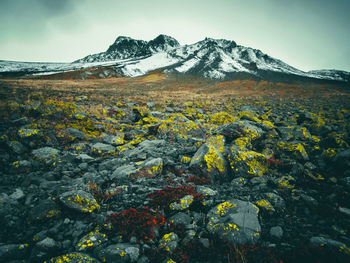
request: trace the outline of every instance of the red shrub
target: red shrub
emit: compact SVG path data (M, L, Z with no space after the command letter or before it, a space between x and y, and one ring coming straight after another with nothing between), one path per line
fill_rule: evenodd
M212 183L211 179L207 177L203 177L197 176L194 175L194 176L187 177L186 179L187 181L195 184L196 185L208 185L212 184Z
M121 190L119 189L116 191L112 193L104 193L96 183L94 183L88 182L88 188L89 192L93 195L97 202L100 203L110 199L120 194L121 192Z
M278 160L273 157L269 157L271 158L266 159L268 165L271 166L289 167L292 166L290 163L286 163L282 161Z
M115 232L120 233L124 241L129 241L132 236L136 237L139 240L147 241L148 240L155 240L155 233L154 229L164 225L165 224L165 220L164 216L158 213L154 212L147 208L138 209L130 208L132 209L125 210L120 213L114 213L107 219L106 223L110 223L112 232L115 233Z
M205 198L204 197L204 196L196 192L194 188L193 187L188 185L183 185L185 186L167 187L166 187L161 190L156 191L151 193L146 197L151 199L150 203L151 207L163 209L169 208L170 204L179 200L183 197L187 195L191 195L194 196L194 201L199 201Z

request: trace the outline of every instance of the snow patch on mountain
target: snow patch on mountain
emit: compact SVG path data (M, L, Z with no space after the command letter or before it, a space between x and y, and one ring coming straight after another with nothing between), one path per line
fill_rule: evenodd
M181 66L175 68L175 70L181 73L187 72L187 71L195 66L199 63L200 59L198 57L194 57L194 58L188 60L184 62L183 63Z
M125 75L130 77L134 77L143 75L153 70L166 67L173 64L178 63L178 59L174 58L170 56L165 52L161 52L153 55L149 57L136 61L135 61L120 68L121 72Z

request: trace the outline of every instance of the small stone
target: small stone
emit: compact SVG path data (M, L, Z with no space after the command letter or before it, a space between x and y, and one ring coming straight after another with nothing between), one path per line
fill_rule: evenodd
M101 261L106 262L114 262L118 263L127 262L136 262L140 254L140 250L138 245L134 245L126 243L121 243L117 244L114 244L107 247L96 250L96 254Z
M279 226L274 226L276 227L271 227L270 231L270 235L275 238L279 239L282 238L283 234L283 229Z
M30 211L29 217L30 221L34 222L43 221L47 221L60 216L61 215L61 211L57 206L57 204L53 201L49 199L48 199L40 201L34 208L33 207Z
M20 138L24 139L25 138L30 138L34 136L37 136L38 135L40 131L37 129L30 129L24 128L19 130L18 129L18 134Z
M32 151L33 156L41 160L46 160L51 158L55 158L59 153L60 151L54 148L50 147L44 147Z
M128 180L130 175L135 174L138 172L134 165L130 164L126 165L121 166L114 170L114 171L111 176L110 175L111 180L116 181L123 181Z
M82 139L86 137L86 134L75 128L67 128L66 131L68 134L75 138Z
M71 247L72 245L72 241L70 240L64 240L62 243L62 247L63 249L67 249Z
M20 188L17 188L14 193L12 193L9 197L18 201L19 200L23 198L25 196L23 192Z
M146 106L147 104L147 107L152 108L156 105L155 104L154 102L147 102Z
M174 224L179 224L188 225L190 224L192 220L190 216L188 214L181 212L180 212L176 214L170 218L170 222L172 222Z
M350 209L348 208L343 207L339 207L339 212L340 212L348 216L350 216Z
M79 164L79 166L78 167L82 170L86 170L88 168L88 164L84 162L84 163Z
M94 158L86 154L79 154L77 158L83 162L87 163L93 161L94 159Z
M86 250L95 248L103 243L107 241L107 239L106 234L101 233L100 234L99 229L95 229L95 230L90 232L80 239L76 246L76 250L81 251L86 251Z
M116 133L116 135L107 135L106 133L106 135L102 137L104 143L105 143L117 146L118 145L124 144L124 133L123 133L119 132L121 133Z
M91 194L83 191L81 190L75 190L77 191L72 191L66 192L61 195L60 200L63 204L69 208L73 209L80 212L89 213L93 212L95 210L100 208L99 204L97 202Z
M27 150L25 146L19 142L17 141L11 141L9 144L9 146L13 152L15 152L17 154L22 154Z
M185 196L178 201L180 202L175 202L171 203L169 207L170 207L171 210L178 210L176 211L184 210L190 207L190 206L194 200L194 197L191 195L187 195Z
M136 244L137 242L137 238L134 236L133 235L130 239L130 243L132 244Z
M207 238L200 238L199 241L204 247L209 249L210 245L209 239Z
M101 153L105 152L109 152L114 153L116 148L111 145L102 143L96 143L92 145L91 148L93 152Z
M159 243L159 247L164 249L169 252L170 252L176 249L177 247L179 238L178 237L176 233L170 232L172 233L165 234L162 238Z
M47 250L58 249L59 247L58 243L53 239L48 237L45 238L45 239L37 243L36 246L41 249Z
M337 248L343 247L347 247L346 246L344 243L334 240L323 237L312 237L311 236L310 241L313 245L319 246L323 246L326 245Z

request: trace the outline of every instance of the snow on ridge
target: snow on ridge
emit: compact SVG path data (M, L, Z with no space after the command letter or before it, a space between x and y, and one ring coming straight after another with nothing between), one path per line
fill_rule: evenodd
M179 62L179 60L170 56L169 56L167 52L159 52L147 58L136 61L132 63L126 65L121 69L123 73L124 74L131 77L134 77L143 75L153 70L161 68L166 67Z
M197 57L195 57L191 59L186 61L180 66L174 69L181 73L187 72L188 71L199 63L200 59Z

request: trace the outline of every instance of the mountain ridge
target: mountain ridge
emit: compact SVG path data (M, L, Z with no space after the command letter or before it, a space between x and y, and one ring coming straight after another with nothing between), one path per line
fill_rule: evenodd
M115 74L128 77L136 77L144 75L156 70L163 70L168 74L192 75L220 81L231 80L242 76L255 79L263 79L275 81L296 80L307 81L311 79L336 81L350 83L350 72L329 69L319 70L303 71L292 66L257 49L238 45L234 40L206 38L193 44L182 45L174 38L165 34L161 34L155 38L149 41L135 39L125 36L118 36L106 51L86 56L71 63L34 63L24 62L0 61L0 76L13 75L43 75L69 71L108 66L114 68Z
M131 77L140 76L157 69L166 68L166 72L171 73L171 72L197 75L208 78L225 80L236 73L246 73L254 77L262 78L266 77L266 72L273 72L310 78L344 81L349 83L350 79L350 73L345 71L335 70L316 70L305 72L289 65L283 61L265 54L261 50L239 45L234 40L206 38L193 44L180 45L176 39L166 35L161 35L148 42L127 37L127 41L132 43L127 47L130 51L126 57L123 49L114 49L111 53L111 46L107 51L87 56L74 62L74 63L101 62L115 61L125 59L130 61L118 61L116 68L119 74ZM150 48L151 44L162 38L163 38L163 44L159 49ZM135 45L141 41L143 44L138 51L132 52ZM115 40L117 42L120 37ZM148 63L148 67L144 66Z

